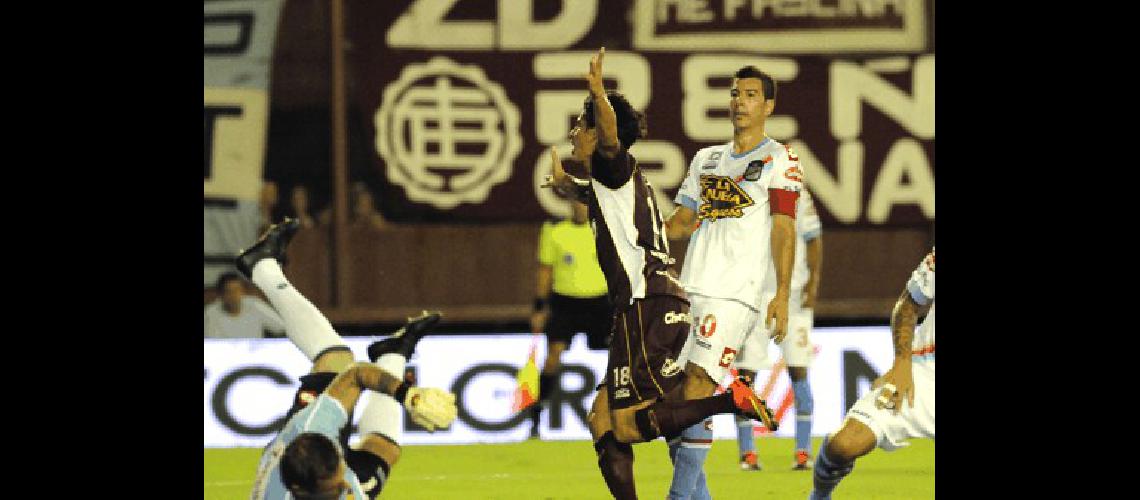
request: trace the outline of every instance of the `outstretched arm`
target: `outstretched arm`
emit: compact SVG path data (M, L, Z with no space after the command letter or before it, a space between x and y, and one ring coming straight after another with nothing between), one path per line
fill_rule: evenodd
M595 122L598 132L598 152L606 158L614 158L621 151L621 145L617 133L617 121L616 114L606 95L602 74L602 66L606 48L601 47L598 53L591 58L589 71L587 75L588 87L594 102Z
M371 363L357 362L335 377L326 390L328 396L338 400L350 415L362 391L366 389L387 394L407 408L412 421L432 431L438 427L448 427L457 415L454 394L434 388L425 388L413 387Z

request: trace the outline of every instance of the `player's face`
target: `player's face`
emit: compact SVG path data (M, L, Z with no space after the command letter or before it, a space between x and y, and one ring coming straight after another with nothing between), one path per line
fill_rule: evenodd
M587 161L594 151L596 146L597 141L596 130L592 128L588 128L584 119L584 115L580 114L577 119L575 125L570 132L569 138L573 146L572 155L575 159L583 162Z
M767 118L772 112L774 108L774 100L766 100L764 96L763 84L761 80L756 78L745 78L741 79L734 79L731 90L730 107L730 116L735 130L739 130L756 127L763 128Z

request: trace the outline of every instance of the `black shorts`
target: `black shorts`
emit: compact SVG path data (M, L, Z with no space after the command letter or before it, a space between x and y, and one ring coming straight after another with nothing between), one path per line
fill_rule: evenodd
M607 295L596 298L576 298L552 293L550 300L550 313L544 328L549 342L562 342L569 343L575 333L586 332L588 348L593 349L605 349L609 346L613 320L613 311Z
M315 372L300 376L301 385L294 397L292 406L286 414L286 421L303 409L325 391L337 374L333 372ZM352 417L350 414L347 422L340 432L340 443L347 451L352 424Z
M614 331L605 378L602 384L608 389L610 409L621 409L645 401L662 397L678 388L683 378L683 368L677 360L690 332L689 305L686 301L673 296L659 295L636 300L630 308L614 314Z

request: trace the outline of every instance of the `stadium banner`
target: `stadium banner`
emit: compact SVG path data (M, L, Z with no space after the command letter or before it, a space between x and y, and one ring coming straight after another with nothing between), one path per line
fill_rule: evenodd
M804 2L627 0L611 2L588 0L498 2L498 9L477 8L480 2L406 0L390 2L354 2L347 20L353 83L352 107L364 129L355 144L383 179L380 204L387 217L424 221L485 221L534 220L569 215L569 206L538 186L550 169L548 148L555 145L564 158L569 155L568 133L586 95L584 76L591 55L602 45L607 49L604 67L608 88L622 91L636 108L648 113L649 135L631 148L658 194L657 203L668 211L692 157L700 148L729 142L732 132L727 113L732 73L746 64L757 65L778 81L777 104L766 131L798 153L824 222L830 226L882 226L927 227L934 218L934 54L931 0Z
M416 426L404 415L404 444L451 444L517 442L529 438L530 418L511 411L513 393L517 386L516 372L525 364L532 344L531 335L426 336L420 343L408 367L419 385L444 388L457 394L458 417L451 428L430 433ZM287 339L204 339L204 447L261 447L267 444L284 423L284 417L299 386L298 377L309 372L312 364ZM817 328L811 333L811 342L817 346L817 355L809 372L815 404L813 435L821 435L837 430L847 409L870 388L871 382L889 368L894 358L888 326ZM584 335L578 334L563 355L562 392L555 394L539 428L544 440L589 440L585 418L606 368L606 352L587 350ZM775 437L794 437L794 415L792 391L787 372L776 362L777 374L765 369L758 373L757 392L766 398L781 422ZM714 417L714 436L719 439L735 439L734 417L726 414ZM369 338L345 338L359 360L364 358ZM353 415L356 422L371 393L366 392ZM545 359L545 342L539 342L537 359ZM771 358L779 358L779 350L773 344ZM354 429L353 442L358 438Z
M211 286L222 273L232 269L232 256L256 240L259 221L257 205L261 189L268 128L270 64L283 0L204 0L204 137L204 286Z
M283 0L204 0L204 193L206 197L232 199L256 200L261 185L268 124L270 64Z

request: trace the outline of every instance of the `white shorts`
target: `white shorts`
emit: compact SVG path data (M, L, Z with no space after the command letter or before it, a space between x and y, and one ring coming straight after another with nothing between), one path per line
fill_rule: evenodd
M755 328L760 319L760 313L738 301L714 298L695 294L689 294L692 323L689 336L679 357L702 367L715 382L720 383L736 361L747 333Z
M796 304L789 304L789 312L788 333L779 345L786 365L793 367L809 367L814 358L814 347L810 339L810 332L813 324L814 314L812 309L802 309ZM740 355L736 360L738 369L757 371L773 368L774 360L769 356L770 332L763 324L762 316L756 327L745 338Z
M875 435L878 447L890 452L909 444L904 441L909 438L935 438L935 364L934 360L912 361L912 372L915 394L913 409L903 398L902 408L897 415L891 410L877 408L875 403L880 394L881 389L870 390L858 400L847 413L846 418L854 419L868 426Z

